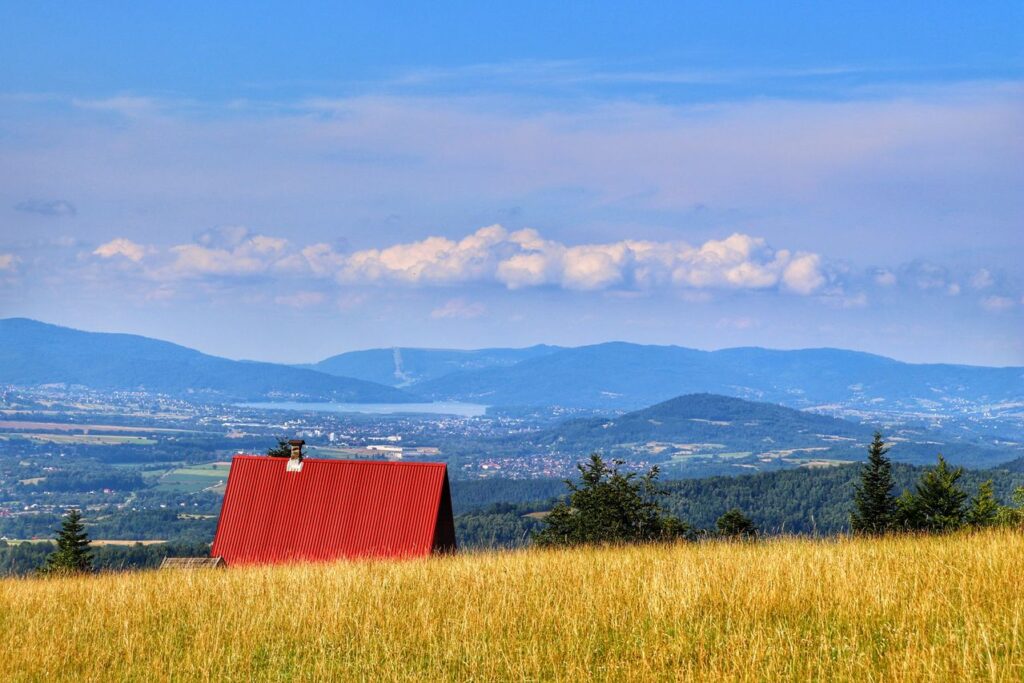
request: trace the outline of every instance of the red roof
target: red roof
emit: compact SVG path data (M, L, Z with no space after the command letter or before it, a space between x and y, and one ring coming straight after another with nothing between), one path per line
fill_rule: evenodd
M300 472L287 471L288 458L237 454L233 459L211 555L223 557L228 565L330 560L340 558L421 556L455 549L455 534L446 464L303 459Z

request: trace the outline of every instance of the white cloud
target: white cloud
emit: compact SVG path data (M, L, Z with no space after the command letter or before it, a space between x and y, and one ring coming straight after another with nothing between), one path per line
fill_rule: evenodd
M343 282L401 282L415 284L444 284L495 280L510 289L547 285L574 290L601 290L619 287L649 287L673 285L686 288L765 289L781 286L798 294L811 294L827 281L818 254L771 249L763 239L736 233L723 240L710 240L697 247L681 242L649 242L628 240L609 243L569 245L543 238L535 229L510 232L494 224L457 241L442 237L432 237L416 242L356 252L344 257L319 252L309 267L319 271L325 260L339 264L338 279Z
M434 309L431 313L431 317L435 319L469 319L478 317L484 314L487 309L482 303L476 302L467 302L465 299L459 298L449 300L439 307Z
M982 268L975 272L971 277L969 281L972 288L976 290L986 289L994 284L994 279L991 273L988 269Z
M986 311L997 313L1006 311L1012 309L1015 305L1014 299L1006 296L990 296L981 300L981 305Z
M201 277L239 277L268 274L332 278L342 284L391 284L438 286L471 283L496 283L512 290L528 287L549 286L582 291L668 287L691 289L753 290L779 288L806 296L819 290L828 281L819 254L772 249L764 239L737 233L721 240L710 240L696 247L683 242L625 241L570 245L544 238L532 228L512 232L493 224L457 240L441 236L342 254L323 242L299 248L282 239L233 229L201 234L194 243L175 245L160 251L118 238L93 252L105 258L120 254L138 263L145 258L150 276L158 280Z
M826 282L821 270L820 256L813 254L802 254L796 256L786 267L783 273L783 281L788 288L800 294L810 294L822 286Z
M0 256L0 271L13 270L17 262L17 257L12 254L6 253L2 253Z
M147 248L126 238L117 238L99 246L92 253L103 258L112 258L116 256L120 256L137 263L142 261L147 252Z
M228 248L212 248L198 244L184 244L171 247L170 251L174 256L174 260L165 268L170 274L187 277L213 275L243 276L266 272L285 256L288 245L287 240L260 235L245 235L241 236Z

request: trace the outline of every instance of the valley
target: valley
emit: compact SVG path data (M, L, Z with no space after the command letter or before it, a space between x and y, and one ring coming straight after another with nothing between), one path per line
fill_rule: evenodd
M231 370L216 390L193 391L174 384L151 385L135 368L140 362L164 376L180 372L182 359L205 378L211 357L153 340L78 332L32 322L0 321L0 536L10 539L47 539L68 505L83 508L94 538L204 544L212 537L232 455L265 452L281 439L303 438L311 457L446 462L452 479L457 535L465 547L517 545L539 524L537 516L566 491L561 479L576 476L576 463L595 451L640 471L657 465L669 490L672 509L697 524L712 524L727 499L749 510L766 532L840 532L846 523L851 483L874 430L883 430L906 485L940 453L969 469L972 486L993 477L1004 500L1021 478L1017 464L1024 455L1024 383L1014 382L1021 370L914 366L851 352L735 350L711 353L675 348L612 344L574 349L547 346L471 351L384 349L345 354L302 368L223 360ZM907 383L890 402L874 400L873 392L922 376L917 392L935 397L926 401ZM39 350L48 370L34 375L25 359ZM702 389L637 406L667 391ZM802 488L800 510L786 507L795 487ZM803 381L812 388L804 394L786 388ZM332 383L370 393L337 393ZM962 383L944 393L936 388L954 380ZM520 401L525 391L545 401ZM750 354L767 367L751 367ZM859 370L865 381L848 384Z

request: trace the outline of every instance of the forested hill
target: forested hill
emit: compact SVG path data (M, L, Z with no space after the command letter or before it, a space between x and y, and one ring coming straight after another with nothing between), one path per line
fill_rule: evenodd
M840 440L864 439L870 436L870 428L832 417L797 410L778 405L711 394L693 394L677 397L650 407L613 418L574 419L547 432L539 440L567 443L579 453L628 443L667 442L694 444L711 442L721 444L727 448L760 449L818 446Z
M4 383L18 385L64 384L85 386L93 389L127 391L141 390L191 398L216 400L282 398L355 402L407 402L415 399L401 390L361 380L334 376L315 371L274 364L231 360L208 355L172 343L133 335L84 332L25 319L0 319L0 377ZM268 329L261 334L274 334Z
M672 476L702 477L720 474L742 474L757 471L860 460L876 424L858 423L778 405L710 394L691 394L671 399L648 408L609 418L573 418L543 431L522 435L520 449L556 453L568 457L599 451L607 456L658 463ZM931 463L940 451L954 463L976 468L993 467L1020 454L1020 449L1012 445L995 446L966 439L959 434L889 426L889 435L900 443L893 456L898 461L919 464Z

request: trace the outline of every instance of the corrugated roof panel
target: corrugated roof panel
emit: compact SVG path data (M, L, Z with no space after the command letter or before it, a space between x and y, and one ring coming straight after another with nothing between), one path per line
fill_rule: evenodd
M443 463L407 463L304 459L300 472L287 472L287 458L241 455L234 457L211 555L223 557L228 565L366 557L407 557L455 549L454 529L446 467Z

